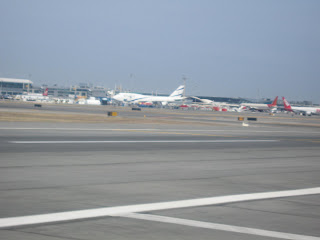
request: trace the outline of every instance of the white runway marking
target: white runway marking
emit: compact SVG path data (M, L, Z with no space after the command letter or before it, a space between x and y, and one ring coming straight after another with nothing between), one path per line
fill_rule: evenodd
M132 140L133 141L129 140L120 141L122 140L116 141L103 141L98 140L100 141L9 141L9 143L24 144L58 144L79 143L225 143L246 142L277 142L280 140L136 140L138 141Z
M249 133L247 132L254 133L294 133L315 134L319 134L320 132L312 131L291 131L267 130L247 130L249 129L243 130L225 130L203 129L198 129L200 130L192 129L133 129L135 128L127 129L108 129L102 128L104 129L86 128L32 128L20 127L22 128L1 127L0 130L47 130L76 131L161 131L190 132L238 132Z
M202 228L218 230L224 231L241 233L260 236L278 238L282 239L299 240L320 240L320 238L311 236L293 234L281 232L271 231L259 229L242 227L230 225L212 223L192 220L168 217L156 215L144 214L136 214L131 214L120 216L121 217L131 218L136 219L152 221L165 223L169 223L187 226Z
M76 220L109 216L126 215L126 214L143 212L181 208L205 206L237 202L258 200L267 199L286 197L307 195L320 194L320 187L317 188L313 188L294 190L272 192L256 193L245 194L224 196L207 198L196 199L176 201L155 203L133 205L125 206L102 208L83 210L55 213L37 215L5 218L0 218L0 228L19 226L34 224L52 223L54 222Z
M133 128L129 129L110 129L102 128L104 129L92 128L22 128L12 128L8 127L8 128L1 127L0 130L61 130L66 131L64 130L77 131L126 131L135 130L148 131L152 131L167 130L165 129L137 129ZM191 131L193 131L192 129Z

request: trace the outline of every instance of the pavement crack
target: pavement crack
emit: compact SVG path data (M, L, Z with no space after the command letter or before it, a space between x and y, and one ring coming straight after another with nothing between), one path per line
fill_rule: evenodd
M223 205L228 208L239 209L251 211L258 212L270 213L274 214L290 216L298 217L302 217L314 219L319 219L319 216L313 216L301 214L297 215L299 214L293 214L281 212L270 211L264 210L255 209L243 207L236 206L232 206L227 204Z
M57 239L66 240L85 240L83 239L77 238L67 237L57 236L52 234L36 233L38 232L26 231L20 230L14 229L16 230L8 230L10 231L14 231L22 233L27 233L29 234L38 235L46 237L52 237Z

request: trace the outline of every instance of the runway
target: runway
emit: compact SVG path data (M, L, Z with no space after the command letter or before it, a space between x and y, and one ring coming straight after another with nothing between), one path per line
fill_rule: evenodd
M210 126L187 124L166 125L160 124L147 125L143 124L111 124L8 122L0 122L0 204L0 239L94 239L297 239L320 239L320 195L318 191L320 184L320 129L316 127L303 127L255 125L244 129L241 125L223 126ZM41 221L54 213L62 218L53 218L52 222ZM107 212L103 209L126 209L126 212ZM36 224L28 221L38 215L42 216ZM1 225L9 219L17 225L11 226ZM79 213L79 218L71 220L66 217ZM142 206L138 212L132 210L134 206ZM181 205L189 201L193 201L194 205ZM91 214L94 210L96 215L83 215L83 211ZM23 224L15 221L22 218ZM160 209L153 206L167 206Z

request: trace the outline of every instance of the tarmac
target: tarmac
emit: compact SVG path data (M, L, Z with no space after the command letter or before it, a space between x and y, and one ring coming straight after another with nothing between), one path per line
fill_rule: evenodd
M272 116L262 113L249 114L201 112L150 109L136 112L128 108L119 108L119 117L105 123L28 121L0 121L0 239L42 239L49 240L90 239L94 240L107 239L314 239L320 239L320 136L319 117L290 116L283 114ZM87 106L45 106L36 110L30 105L0 103L0 112L5 115L11 112L20 113L73 114L102 116L115 108ZM258 120L244 127L236 116L256 116Z

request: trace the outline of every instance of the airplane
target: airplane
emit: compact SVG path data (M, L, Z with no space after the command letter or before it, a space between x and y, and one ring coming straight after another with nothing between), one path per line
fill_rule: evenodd
M198 98L200 97L190 96L192 97L188 97L193 100L193 102L198 104L205 105L213 105L215 104L214 101L208 99Z
M113 96L113 99L126 103L131 103L136 104L140 102L156 103L160 103L159 102L163 105L167 105L169 102L173 102L180 101L186 99L183 96L185 87L184 85L180 85L170 96L153 96L140 94L134 93L118 93L117 95Z
M30 93L21 95L17 95L16 99L21 99L25 101L36 101L40 100L40 101L44 100L48 100L49 99L48 94L48 88L46 88L44 92L42 94L40 93Z
M241 106L237 104L232 104L221 102L216 102L212 100L206 99L201 98L193 96L188 97L188 98L193 100L193 102L191 105L191 107L202 109L206 109L206 110L210 109L216 111L221 111L225 112L226 111L241 112L247 109L246 108L245 106Z
M278 95L271 104L265 104L249 103L242 103L241 106L245 106L249 108L250 108L250 110L260 111L264 111L268 110L275 111L277 108Z
M296 113L301 114L307 116L311 116L312 114L317 115L315 114L319 115L320 113L320 108L312 107L299 107L291 106L289 102L283 97L282 97L284 105L284 109L287 111Z

